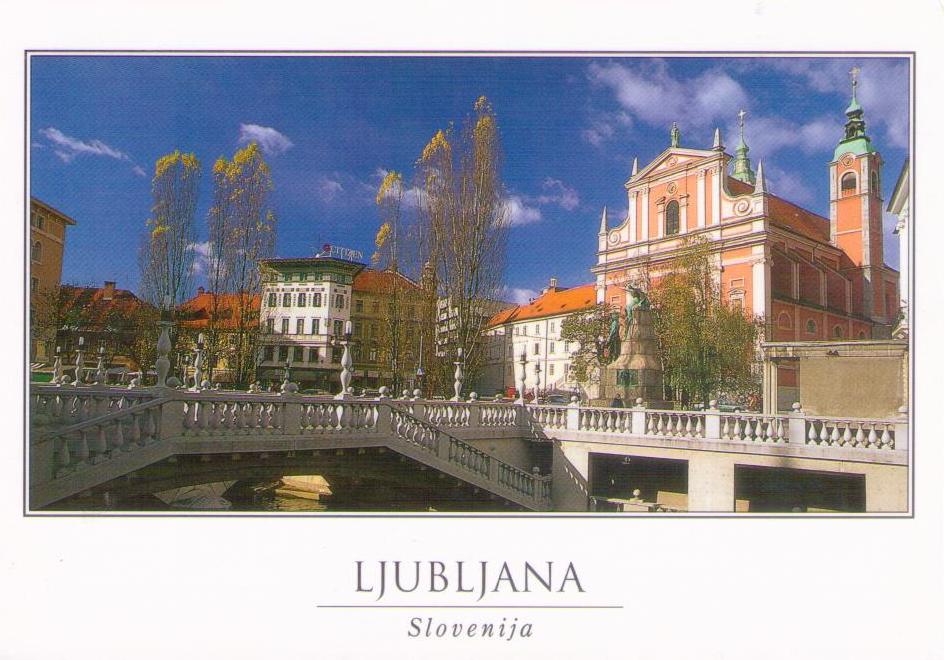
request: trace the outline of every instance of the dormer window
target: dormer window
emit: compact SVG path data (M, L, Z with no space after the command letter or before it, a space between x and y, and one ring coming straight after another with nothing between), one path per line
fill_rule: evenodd
M680 226L679 219L679 205L677 201L673 200L667 204L665 212L665 233L667 236L671 235L675 235L679 233Z

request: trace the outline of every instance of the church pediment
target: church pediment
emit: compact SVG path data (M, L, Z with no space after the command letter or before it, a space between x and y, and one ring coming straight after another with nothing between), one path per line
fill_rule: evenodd
M719 152L708 150L689 149L676 147L669 147L648 165L627 181L626 186L634 185L649 178L660 176L678 169L684 169L697 163L717 156Z

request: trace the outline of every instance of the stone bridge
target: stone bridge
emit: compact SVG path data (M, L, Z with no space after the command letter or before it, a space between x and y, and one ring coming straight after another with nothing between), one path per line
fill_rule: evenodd
M651 410L641 406L619 409L463 401L346 397L342 399L296 395L184 390L163 387L128 389L101 386L33 385L30 390L29 507L34 511L58 509L78 495L99 494L117 497L212 481L273 478L295 474L323 474L330 482L357 486L362 478L387 479L392 486L432 493L436 510L588 511L599 499L593 491L594 460L599 463L598 475L616 474L613 461L662 461L682 465L685 503L681 511L735 511L737 470L765 468L806 471L810 474L854 475L864 480L865 511L906 511L908 499L908 418L883 420L808 417L798 406L788 415ZM653 510L655 498L634 498L617 510Z

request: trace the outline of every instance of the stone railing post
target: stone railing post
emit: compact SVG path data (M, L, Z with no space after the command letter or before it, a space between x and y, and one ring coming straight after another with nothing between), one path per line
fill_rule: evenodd
M716 399L709 401L709 408L704 411L704 439L707 441L719 441L721 438L721 417Z
M907 406L903 406L898 409L899 417L894 425L895 435L895 444L894 449L897 451L907 451L909 447L909 423L908 410Z
M378 415L376 423L376 429L377 433L383 436L393 436L392 419L392 409L389 403L389 397L381 396L378 406Z
M635 436L644 436L646 433L646 410L644 406L644 402L641 398L637 398L631 414L631 434Z
M789 415L788 432L789 444L802 445L806 445L806 424L805 415L799 403L797 402L792 404L792 409Z
M572 396L566 412L566 429L575 431L579 430L580 402L579 397L575 396Z
M282 420L282 434L295 435L301 432L302 408L302 404L296 400L296 396L291 392L284 392L278 396L284 401Z
M182 436L184 431L185 401L182 399L175 398L165 401L160 407L160 422L158 431L160 440L164 440Z
M472 392L469 398L469 417L468 424L470 428L477 428L481 427L482 406L478 401L478 393Z

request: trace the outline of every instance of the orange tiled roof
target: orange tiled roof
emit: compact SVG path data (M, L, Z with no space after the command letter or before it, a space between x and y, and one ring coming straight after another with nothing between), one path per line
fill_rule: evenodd
M570 313L588 309L596 305L596 287L593 283L567 289L560 288L546 292L529 304L521 305L500 311L491 317L485 327L489 328L506 323Z
M354 277L353 288L354 292L375 293L388 293L396 286L419 291L420 287L411 279L398 272L384 271L369 268L365 268Z
M210 292L203 292L184 302L177 309L178 322L181 327L195 329L202 329L208 326L214 306L214 294ZM219 294L217 303L220 317L220 328L225 329L236 329L238 326L236 318L236 312L238 308L238 294ZM250 302L251 310L256 311L260 310L261 298L260 294L254 294Z
M768 193L768 215L774 224L784 227L809 238L825 243L829 243L829 220L779 197ZM728 177L728 190L732 193L738 195L752 193L755 188L751 185L730 177Z
M63 310L67 311L76 308L82 308L87 318L92 322L104 321L108 314L114 312L123 313L133 311L148 304L138 298L131 291L120 289L113 289L111 299L105 300L106 289L102 288L88 287L80 287L69 285L61 285L60 290L60 303Z

